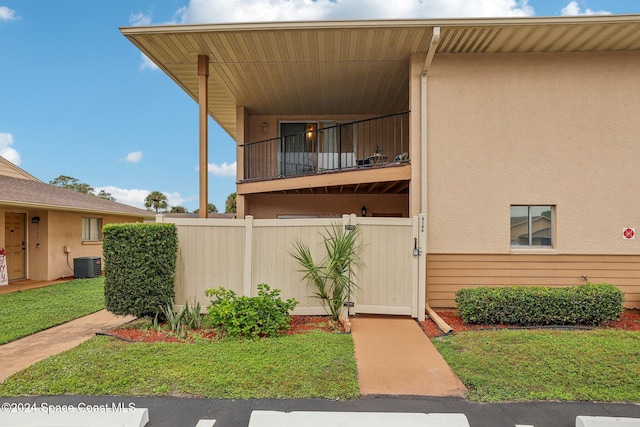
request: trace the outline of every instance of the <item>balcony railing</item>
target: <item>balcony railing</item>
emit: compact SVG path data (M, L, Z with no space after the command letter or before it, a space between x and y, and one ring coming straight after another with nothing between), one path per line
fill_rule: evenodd
M295 176L403 163L409 162L408 115L409 111L370 119L319 128L309 126L306 132L255 142L247 143L242 146L244 157L244 180L258 180L291 177Z

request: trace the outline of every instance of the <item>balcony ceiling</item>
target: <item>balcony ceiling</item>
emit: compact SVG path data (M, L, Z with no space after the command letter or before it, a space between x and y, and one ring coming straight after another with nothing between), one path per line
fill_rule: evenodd
M209 113L232 137L236 138L236 106L245 106L251 114L277 114L322 115L357 114L380 115L406 110L408 103L408 66L411 53L427 53L434 26L442 29L434 63L438 54L564 52L640 50L640 15L547 18L453 19L393 21L365 21L184 25L136 27L121 28L121 32L197 102L198 92L197 57L202 54L209 55Z

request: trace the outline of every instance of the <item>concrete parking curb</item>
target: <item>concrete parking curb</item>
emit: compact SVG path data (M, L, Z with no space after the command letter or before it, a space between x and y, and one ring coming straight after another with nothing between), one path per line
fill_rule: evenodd
M576 419L576 427L640 427L640 418L607 417L585 416L577 416Z
M253 411L250 418L249 427L323 427L329 425L347 425L351 427L384 427L392 425L406 427L470 427L468 420L464 414L416 413L387 413L365 412L335 412L301 411L288 412L272 411Z

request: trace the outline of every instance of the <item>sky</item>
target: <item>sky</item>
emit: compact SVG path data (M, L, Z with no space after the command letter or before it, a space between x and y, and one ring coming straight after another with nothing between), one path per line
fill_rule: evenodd
M142 25L275 21L522 16L544 16L640 13L640 0L270 0L0 0L0 155L46 183L63 174L110 193L121 203L144 208L144 199L151 191L161 191L167 196L170 206L182 206L193 212L198 206L198 106L188 95L140 53L119 31L119 27ZM235 142L211 119L209 129L209 199L222 213L228 195L235 191Z

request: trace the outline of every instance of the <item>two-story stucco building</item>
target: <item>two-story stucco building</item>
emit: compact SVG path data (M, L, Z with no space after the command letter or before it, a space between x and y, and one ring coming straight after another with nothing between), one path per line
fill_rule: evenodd
M635 227L640 232L640 198L635 195L640 173L635 161L640 153L640 15L533 18L460 19L188 25L121 28L122 33L200 104L201 202L206 204L207 119L209 115L237 141L237 217L282 218L347 214L408 217L426 214L426 295L431 306L452 306L457 288L481 285L573 285L588 282L613 282L626 292L626 305L640 308L640 240L632 236Z

